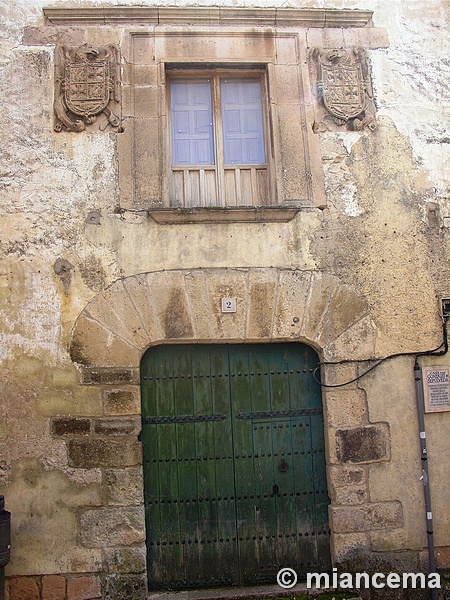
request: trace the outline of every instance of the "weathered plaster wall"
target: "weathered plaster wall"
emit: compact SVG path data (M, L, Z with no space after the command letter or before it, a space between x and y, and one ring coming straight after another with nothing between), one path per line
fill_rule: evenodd
M69 345L76 320L91 300L121 278L163 270L232 269L293 269L320 274L350 287L367 307L365 338L348 333L347 350L326 356L349 359L431 349L442 341L437 298L450 295L448 272L450 254L449 147L449 4L445 1L307 1L300 6L373 9L375 26L386 28L390 46L369 50L378 125L373 132L319 132L327 200L326 210L306 209L288 223L262 223L158 225L144 213L121 212L116 132L70 134L53 132L54 45L42 45L33 29L43 26L42 7L49 3L38 0L5 0L1 6L0 47L0 98L2 117L0 177L0 382L0 488L13 515L13 554L7 571L10 576L31 575L37 578L11 584L12 599L20 598L20 584L44 592L50 584L69 590L91 586L91 597L99 597L99 580L92 575L106 569L115 574L108 583L111 595L123 585L139 585L144 567L138 449L126 441L128 453L121 455L123 439L137 434L130 419L140 414L136 380L80 386L78 373L69 356ZM407 552L413 564L426 544L411 359L388 362L357 385L324 394L328 432L330 496L332 500L333 550L338 559L358 549L376 552ZM450 566L450 542L448 462L450 413L427 415L431 475L438 559L442 566ZM347 439L345 431L374 424L380 437L389 440L385 452L342 468L335 440ZM68 460L66 440L71 436L85 437L122 456L109 464ZM118 28L104 27L100 32L88 26L88 40L97 43L122 43ZM328 381L348 380L357 372L355 364L327 372ZM103 512L104 507L126 506L126 525ZM68 28L67 44L84 43L84 28ZM374 507L376 523L360 525L367 503ZM135 582L120 583L120 572L135 573ZM448 357L423 359L424 364L448 364ZM106 431L108 417L118 417L117 428ZM68 581L44 579L58 573L69 574ZM329 300L337 288L324 286L323 295ZM122 550L110 541L117 535L125 540ZM317 44L317 31L308 32L310 46ZM257 6L274 6L278 3L260 1ZM132 492L123 489L123 476Z

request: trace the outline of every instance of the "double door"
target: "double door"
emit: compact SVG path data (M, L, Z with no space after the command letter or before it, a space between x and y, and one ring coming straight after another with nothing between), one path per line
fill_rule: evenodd
M149 589L180 588L273 582L280 567L292 567L300 575L309 571L325 571L330 568L327 489L326 484L321 389L311 374L318 361L316 353L305 344L209 345L170 345L151 348L143 357L141 371L145 498Z

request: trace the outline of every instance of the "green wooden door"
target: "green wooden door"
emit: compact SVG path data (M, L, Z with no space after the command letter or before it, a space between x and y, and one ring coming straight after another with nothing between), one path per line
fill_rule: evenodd
M309 346L293 344L283 344L158 346L147 351L142 360L141 371L145 498L149 586L153 589L274 582L279 568L292 566L300 575L309 571L324 571L330 568L328 516L321 395L319 386L311 376L319 358Z

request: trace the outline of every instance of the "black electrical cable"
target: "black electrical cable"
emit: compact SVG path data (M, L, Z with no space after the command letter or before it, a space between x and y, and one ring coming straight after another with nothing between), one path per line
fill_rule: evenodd
M347 359L335 362L321 361L313 371L313 378L321 387L330 388L337 388L345 386L358 381L380 365L385 361L400 357L412 356L416 357L433 355L437 356L446 354L448 351L448 342L446 324L446 320L443 321L443 341L436 349L419 352L408 352L392 354L382 358L364 359L355 360ZM317 372L321 366L339 365L353 363L358 363L371 362L373 361L377 361L375 364L368 368L365 372L350 380L339 384L326 384L321 382L316 376ZM444 348L442 352L440 348Z

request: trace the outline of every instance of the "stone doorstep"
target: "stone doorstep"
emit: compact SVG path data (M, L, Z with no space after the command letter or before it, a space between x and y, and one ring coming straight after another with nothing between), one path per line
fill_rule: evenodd
M322 593L330 594L334 591L332 588L328 589L318 590L312 589L308 590L305 585L300 584L288 590L284 590L277 585L265 585L249 587L234 587L197 590L158 592L152 592L147 595L147 600L236 600L245 599L249 600L261 598L288 598L307 593L309 598L316 598L319 600ZM361 600L361 598L351 595L345 600Z

